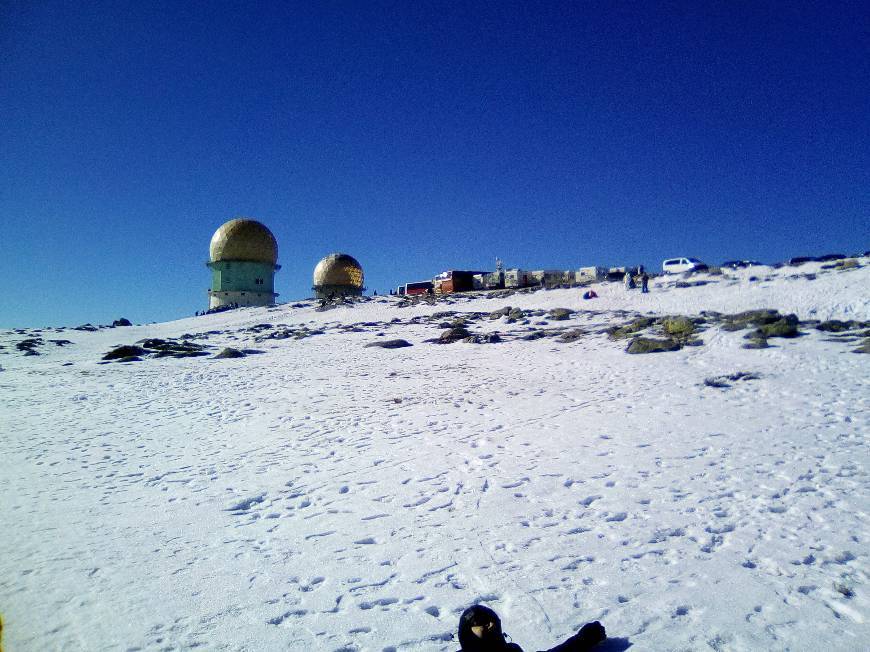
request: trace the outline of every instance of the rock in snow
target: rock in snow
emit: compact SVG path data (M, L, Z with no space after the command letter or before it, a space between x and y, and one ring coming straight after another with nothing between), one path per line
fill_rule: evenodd
M232 347L226 347L214 356L214 358L221 359L241 358L247 356L244 352Z
M392 349L408 347L412 346L412 344L406 340L402 339L392 339L390 340L384 340L371 342L365 345L366 348L378 347L379 348Z

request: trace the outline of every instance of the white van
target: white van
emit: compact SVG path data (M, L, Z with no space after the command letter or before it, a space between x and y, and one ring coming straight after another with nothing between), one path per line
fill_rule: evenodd
M673 258L664 260L662 264L662 271L664 274L679 273L709 269L707 265L696 258L683 257L681 258Z

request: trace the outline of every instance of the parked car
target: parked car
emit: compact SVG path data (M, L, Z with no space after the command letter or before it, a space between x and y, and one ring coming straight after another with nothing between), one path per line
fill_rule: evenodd
M752 260L730 260L722 263L720 267L725 268L736 269L762 265L764 264L760 262Z
M698 259L686 257L674 258L664 260L662 264L662 272L665 274L673 274L694 271L699 271L708 269L707 265Z

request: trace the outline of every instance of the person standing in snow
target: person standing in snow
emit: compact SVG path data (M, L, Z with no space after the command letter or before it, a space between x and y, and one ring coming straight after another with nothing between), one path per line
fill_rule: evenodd
M517 643L508 643L502 630L500 619L494 611L482 605L474 605L463 612L460 618L458 638L461 646L460 652L524 652ZM588 652L606 639L605 628L597 621L583 625L579 632L547 652Z
M649 293L648 287L649 277L647 273L643 272L641 276L642 293Z
M633 281L630 269L626 268L624 275L624 285L626 291L630 290L633 286Z

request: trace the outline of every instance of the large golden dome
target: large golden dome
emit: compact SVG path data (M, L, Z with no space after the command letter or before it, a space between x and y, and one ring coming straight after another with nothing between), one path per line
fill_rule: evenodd
M255 220L244 218L237 218L223 224L214 234L210 243L210 262L227 261L245 261L266 263L274 265L277 263L277 243L272 233L266 226Z
M323 258L316 266L313 275L313 282L315 287L326 286L345 286L362 289L364 282L363 270L359 262L351 256L343 253L333 253Z

